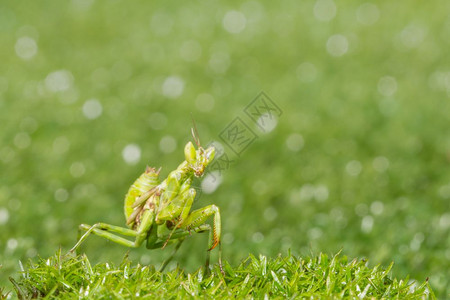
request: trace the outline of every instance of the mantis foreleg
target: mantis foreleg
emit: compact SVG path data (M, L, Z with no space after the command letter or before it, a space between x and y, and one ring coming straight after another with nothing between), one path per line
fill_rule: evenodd
M176 224L171 224L174 225L173 229L166 240L166 241L162 248L165 248L172 235L176 229L180 228L184 221L187 217L191 208L196 195L196 190L190 187L181 194L174 199L172 201L167 207L160 211L157 217L157 223L159 219L160 220L172 221L176 221Z
M182 227L187 229L189 231L203 224L203 226L209 230L209 248L207 252L206 267L206 271L209 271L210 250L214 249L219 244L219 266L222 273L224 273L222 268L221 257L221 246L220 242L221 232L221 223L220 212L218 207L214 205L210 205L203 208L194 211L189 214L184 222L183 221ZM213 225L212 230L209 224L204 224L208 218L214 214Z
M208 251L214 249L218 244L220 240L221 232L221 221L219 208L215 205L210 205L203 208L195 210L190 213L182 224L182 228L188 229L188 231L205 223L210 216L214 215L212 232L211 230L210 232L209 247Z

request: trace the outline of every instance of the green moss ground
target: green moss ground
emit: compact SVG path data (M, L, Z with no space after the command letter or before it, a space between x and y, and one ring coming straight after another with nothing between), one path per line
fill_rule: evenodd
M269 258L262 255L258 257L251 255L237 266L233 267L226 261L223 266L224 275L216 264L210 274L205 276L203 267L189 274L177 267L171 271L163 273L156 271L154 266L133 265L126 257L119 266L104 263L93 266L85 255L76 257L63 258L58 254L47 259L42 259L35 263L31 263L13 282L19 298L42 297L49 299L132 299L136 298L183 299L189 298L224 299L245 298L296 299L300 298L321 299L436 299L426 281L418 282L407 278L397 279L391 275L393 263L386 268L379 266L369 267L367 261L354 259L350 260L345 256L338 254L331 256L320 254L316 256L301 258L290 255Z

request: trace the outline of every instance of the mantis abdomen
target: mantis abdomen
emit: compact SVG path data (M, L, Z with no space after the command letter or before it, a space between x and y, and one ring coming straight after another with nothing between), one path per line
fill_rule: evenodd
M137 199L144 194L151 191L160 184L159 177L159 170L149 167L148 166L144 173L132 184L127 193L125 197L124 211L127 221L134 210L134 205ZM127 224L130 228L134 228L134 222L130 222L132 223Z

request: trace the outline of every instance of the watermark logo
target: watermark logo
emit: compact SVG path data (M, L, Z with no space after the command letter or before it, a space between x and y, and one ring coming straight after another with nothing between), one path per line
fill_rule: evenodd
M250 128L248 125L246 125L240 117L236 117L220 134L219 136L230 149L238 156L246 149L256 140L257 136Z
M265 133L277 119L282 113L281 109L263 92L261 92L244 110L247 116L253 120L259 127Z
M282 114L282 110L266 93L262 92L244 108L244 118L237 116L220 132L219 137L224 144L235 154L231 156L221 145L216 142L212 142L207 146L214 146L216 149L216 155L214 160L207 170L208 179L204 181L205 185L220 185L222 172L228 169L235 160L231 159L234 156L240 157L259 136L251 127L253 122L262 133L266 134L275 128L278 119ZM250 119L245 122L244 119Z

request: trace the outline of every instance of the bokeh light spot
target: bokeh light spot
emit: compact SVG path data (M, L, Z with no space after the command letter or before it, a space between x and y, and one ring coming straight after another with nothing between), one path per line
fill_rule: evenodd
M417 251L420 249L421 245L425 238L424 234L420 232L419 232L417 233L416 233L410 243L410 249L413 251Z
M185 84L183 80L180 77L176 76L168 76L164 81L162 85L162 94L168 98L174 99L177 98L181 96L184 90L184 86Z
M426 33L426 29L415 24L410 24L401 31L400 36L400 40L405 47L410 48L415 48L419 46L423 41L425 39Z
M177 144L176 139L171 136L167 135L163 137L162 137L159 144L160 150L164 153L171 153L174 151L175 151Z
M222 175L219 171L213 171L207 173L201 183L201 187L203 192L206 194L210 194L212 193L219 187L223 180Z
M275 129L278 123L278 121L275 115L269 113L265 113L260 116L257 121L259 128L263 133L269 133Z
M377 88L378 88L378 92L382 95L387 97L392 96L396 93L397 89L397 82L395 78L391 76L385 76L381 78L380 77Z
M100 102L96 99L88 99L83 105L82 109L84 116L88 119L92 120L97 118L101 116L103 109L103 108Z
M139 146L135 144L129 144L125 146L122 152L122 156L124 160L127 164L134 165L140 161L141 155L141 150Z
M91 7L95 0L72 0L71 3L71 4L75 9L83 11L83 10L87 10Z
M67 190L63 188L60 188L55 191L54 196L55 200L59 202L64 202L68 200L69 194Z
M356 12L357 21L362 24L367 26L375 24L378 21L380 14L378 7L375 4L371 3L362 3L358 8Z
M375 215L380 215L382 214L384 209L384 205L383 203L379 201L374 201L370 206L370 211Z
M374 220L372 216L366 215L368 216L364 216L361 223L361 228L362 232L366 233L370 233L372 231L374 223Z
M69 90L72 87L74 79L73 76L71 72L67 70L57 70L47 75L46 79L45 80L45 85L48 90L52 92L61 92Z
M74 162L70 167L70 172L73 177L77 178L83 176L85 172L85 167L83 163L79 162Z
M315 16L317 20L324 22L329 22L330 21L336 16L337 8L333 0L317 0L314 6L314 16Z
M450 184L446 185L440 187L438 192L441 197L445 199L449 199L450 197Z
M450 213L444 213L439 219L439 226L444 230L446 230L450 228Z
M36 42L33 38L29 37L25 36L27 37L22 37L18 39L15 45L15 51L18 57L22 58L20 59L28 60L32 58L36 55L38 51L38 47Z
M329 192L327 186L323 185L317 185L315 189L314 194L315 199L319 202L323 202L327 200L329 196Z
M6 224L8 222L9 218L10 214L9 216L9 211L5 208L0 208L0 225Z
M428 85L429 85L431 89L436 90L446 91L450 91L450 72L442 71L436 71L429 75Z
M345 167L347 173L352 176L358 176L362 170L362 166L360 162L356 160L354 160L347 163L346 168Z
M338 34L331 36L327 41L326 46L328 53L332 55L333 56L338 57L342 56L347 53L349 45L347 38L345 36Z
M286 140L286 145L288 149L294 152L297 152L301 150L304 146L304 140L302 135L297 133L292 133L294 134L290 134Z
M231 10L233 11L228 11L225 15L222 22L224 29L230 33L235 34L237 34L241 32L245 29L247 21L245 16L242 12Z
M30 146L31 142L31 138L28 133L22 132L20 132L16 134L14 138L14 143L16 147L20 149L24 149Z
M8 239L7 244L7 248L11 250L15 250L16 249L18 245L18 241L16 239L12 238L10 239Z
M254 243L261 243L264 239L264 235L260 232L256 232L252 235L252 239Z
M379 156L374 159L372 164L374 169L378 172L380 172L381 173L386 171L389 167L389 161L386 157L382 156Z
M273 221L277 218L278 214L277 210L274 207L270 206L264 210L263 217L268 221Z

